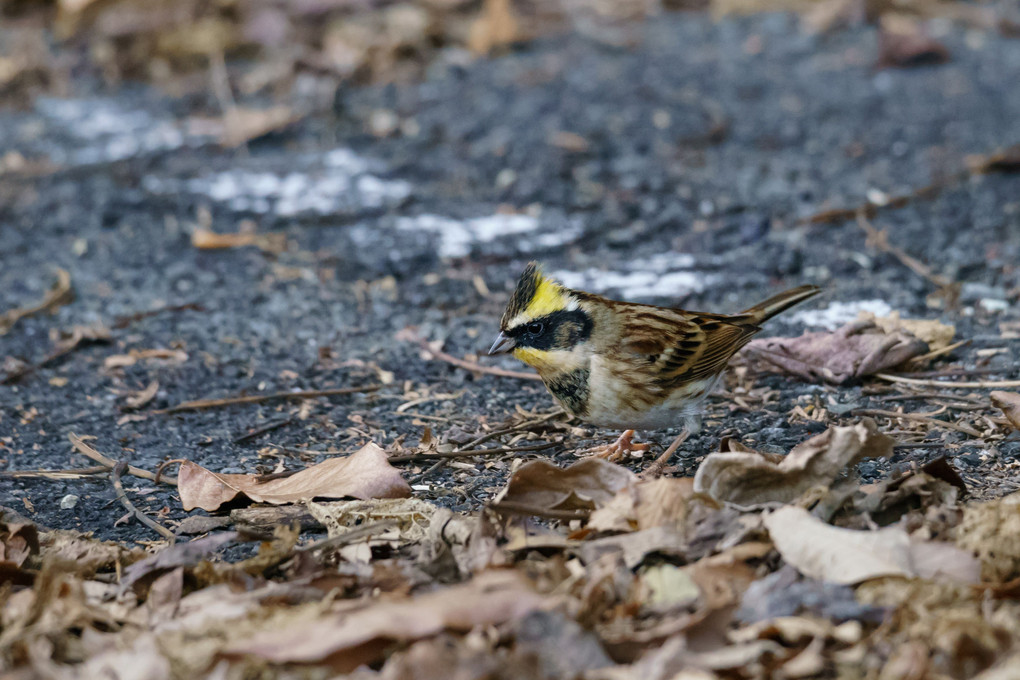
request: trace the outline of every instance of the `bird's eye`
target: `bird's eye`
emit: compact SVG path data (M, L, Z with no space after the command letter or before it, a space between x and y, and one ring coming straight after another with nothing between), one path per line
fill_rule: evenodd
M540 322L534 322L527 325L526 332L530 335L541 335L544 330L544 324Z

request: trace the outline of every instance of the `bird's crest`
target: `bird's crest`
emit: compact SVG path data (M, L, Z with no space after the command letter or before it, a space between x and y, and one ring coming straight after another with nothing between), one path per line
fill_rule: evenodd
M576 308L576 302L572 297L569 290L556 281L545 276L536 262L530 262L522 274L512 294L501 320L501 330L507 330L526 320L537 319L556 311Z

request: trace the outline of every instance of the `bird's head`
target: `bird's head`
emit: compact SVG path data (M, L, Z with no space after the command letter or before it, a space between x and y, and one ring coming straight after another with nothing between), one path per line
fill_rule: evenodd
M530 262L524 270L510 298L501 320L499 333L488 354L513 352L514 357L540 370L568 370L576 366L592 331L592 318L582 305L578 294L543 274L536 262Z

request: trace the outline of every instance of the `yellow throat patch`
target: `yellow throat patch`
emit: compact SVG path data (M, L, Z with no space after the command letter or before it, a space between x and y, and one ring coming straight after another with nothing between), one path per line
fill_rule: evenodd
M512 352L513 356L519 360L541 371L547 368L551 368L555 366L554 359L549 351L540 350L528 347L515 347Z

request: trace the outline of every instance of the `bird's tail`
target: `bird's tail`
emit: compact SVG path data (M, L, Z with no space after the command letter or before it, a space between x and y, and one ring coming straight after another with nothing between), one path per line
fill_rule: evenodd
M799 303L804 301L820 293L822 288L814 285L804 285L778 294L742 312L740 316L745 316L755 325L759 325L776 315Z

